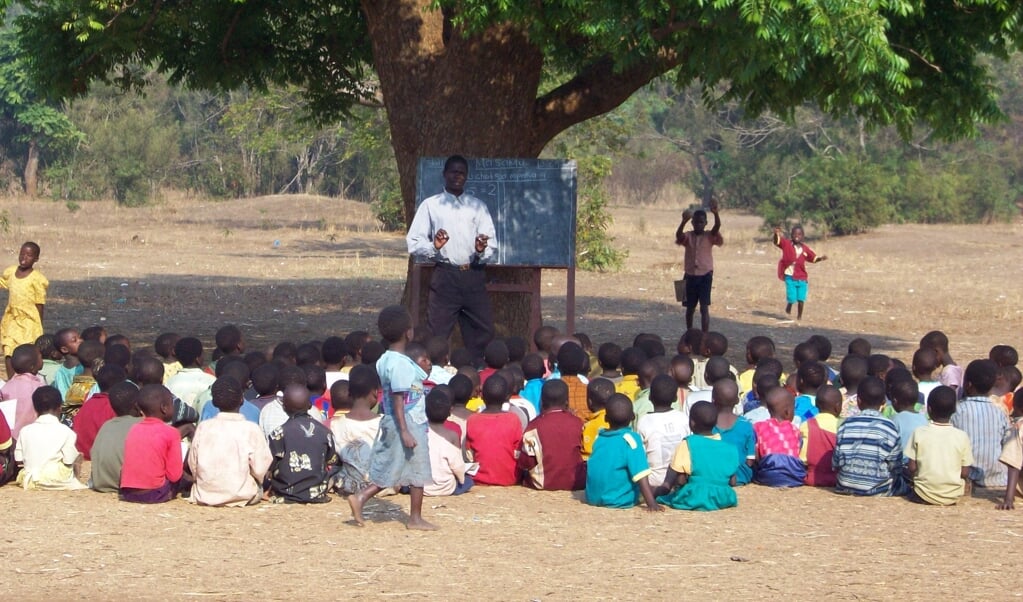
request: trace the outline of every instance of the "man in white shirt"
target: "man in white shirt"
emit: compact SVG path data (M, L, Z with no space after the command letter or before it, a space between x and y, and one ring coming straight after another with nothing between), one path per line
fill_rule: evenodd
M465 346L477 360L482 357L483 349L494 337L493 315L486 289L485 265L494 255L495 227L487 206L479 199L464 191L469 164L463 156L453 155L446 160L443 173L446 188L442 193L426 198L419 206L407 235L408 252L417 260L435 263L427 306L427 323L433 334L447 339L457 319Z

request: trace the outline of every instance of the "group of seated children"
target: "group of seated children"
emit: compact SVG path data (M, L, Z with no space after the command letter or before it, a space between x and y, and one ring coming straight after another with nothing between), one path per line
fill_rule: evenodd
M0 482L13 476L26 489L81 489L82 460L91 460L90 488L139 503L165 502L180 493L201 506L241 506L267 500L304 503L328 502L332 493L348 496L356 524L363 524L363 505L383 490L411 494L410 528L434 528L421 517L423 496L460 495L475 485L522 485L541 490L584 490L587 503L600 506L716 510L737 505L736 487L750 482L772 487L818 486L853 495L906 495L912 502L953 505L974 486L1005 488L1001 508L1013 508L1023 459L1023 401L1016 349L1001 344L963 369L951 359L946 336L936 331L923 336L910 365L873 352L865 339L853 339L837 370L828 365L832 343L818 335L796 346L788 374L769 337L753 336L746 344L746 368L740 373L725 359L729 341L718 332L686 331L669 359L660 336L641 333L628 348L604 342L595 353L586 335L567 336L545 326L534 335L535 353L519 338L496 340L486 347L482 371L440 337L414 339L411 318L404 308L392 305L379 314L380 343L363 331L300 345L281 343L269 351L247 352L238 327L226 326L217 332L214 361L207 365L200 339L163 333L150 350L133 351L126 336L107 336L102 328L65 329L13 350L11 379L0 389L0 399L17 400L12 428L0 417Z

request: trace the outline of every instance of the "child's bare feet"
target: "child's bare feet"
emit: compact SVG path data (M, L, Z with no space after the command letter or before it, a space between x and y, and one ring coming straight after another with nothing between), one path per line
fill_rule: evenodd
M421 517L416 519L410 518L406 525L407 529L411 530L434 531L438 529L438 527L424 520Z
M353 519L356 525L361 527L365 525L362 513L363 502L359 494L357 493L348 496L348 501L353 515Z

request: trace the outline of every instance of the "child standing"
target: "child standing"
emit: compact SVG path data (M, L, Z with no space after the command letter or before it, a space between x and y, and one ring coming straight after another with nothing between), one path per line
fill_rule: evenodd
M969 476L969 469L973 459L968 434L950 425L950 419L956 409L956 394L951 388L942 386L935 389L927 399L930 410L930 423L917 429L913 432L905 449L905 455L908 459L908 470L913 479L912 488L909 496L911 500L934 505L953 505L965 494L965 481Z
M183 479L183 464L180 432L167 424L174 416L173 397L168 389L161 385L146 385L138 392L137 405L144 419L132 426L126 437L124 447L124 460L121 471L120 499L127 502L144 503L163 503L171 500L179 492Z
M516 415L502 409L509 395L509 386L503 378L497 375L492 375L483 386L483 399L486 407L479 413L468 417L466 428L466 447L471 459L479 464L479 470L474 477L478 484L508 486L518 483L518 473L516 463L516 457L522 437L522 428L519 419Z
M258 503L262 495L262 485L272 460L267 440L259 426L239 413L243 400L243 386L232 376L222 376L213 383L211 403L220 411L212 418L201 422L195 430L188 456L188 464L195 481L190 501L206 506L243 506Z
M0 323L0 344L5 357L6 375L13 374L11 357L15 348L23 344L34 344L37 338L44 334L42 325L49 282L43 274L33 268L40 256L40 248L35 242L25 242L19 250L18 265L9 267L0 276L0 287L9 291L8 303Z
M639 418L636 422L636 430L642 440L650 470L649 480L651 487L657 488L663 483L670 463L676 449L690 433L689 422L681 411L673 408L673 404L677 401L678 386L671 376L660 374L651 379L649 399L652 405L652 411Z
M424 495L432 496L460 495L470 490L474 483L472 477L466 473L467 467L463 457L458 436L450 429L445 428L444 424L450 414L451 401L444 389L434 388L426 398L426 412L429 423L428 439L430 454L432 481L424 486Z
M757 464L754 477L756 483L773 487L794 487L803 486L807 470L798 456L801 445L799 429L792 422L794 410L794 396L785 388L780 386L769 390L764 397L771 418L757 422L753 425L756 436Z
M641 497L645 503L645 509L652 512L663 511L663 507L658 505L648 480L650 471L640 436L629 428L634 418L632 402L626 395L616 393L608 400L607 407L608 429L600 432L587 466L585 497L587 504L615 508L632 508Z
M406 525L408 529L431 530L437 528L422 518L423 487L431 478L426 417L422 382L427 376L419 366L404 354L404 350L412 335L412 318L403 306L390 306L383 309L378 319L378 329L389 345L388 349L378 360L376 366L383 391L383 416L380 423L380 432L374 445L370 469L370 485L357 494L348 497L355 523L360 526L364 524L362 509L365 503L385 487L410 486L410 514Z
M379 431L381 416L375 411L381 389L379 376L373 367L360 364L355 366L345 375L348 380L336 382L331 391L331 397L335 412L330 425L341 462L341 467L337 488L342 495L349 495L360 491L369 485L369 471L373 445ZM342 395L342 389L347 389L347 395ZM348 407L343 406L346 397Z
M75 446L76 436L70 428L60 422L61 400L60 393L54 387L44 386L34 390L32 401L38 417L36 421L23 427L15 447L15 461L23 463L23 467L17 478L17 484L27 489L74 490L87 488L75 478L75 468L81 463L81 455Z
M778 278L786 283L786 302L785 313L791 315L792 304L797 304L797 319L801 320L807 293L808 276L805 268L806 262L815 263L826 260L825 254L818 256L811 248L804 243L804 232L801 226L796 225L790 229L790 239L784 238L781 228L774 228L774 245L782 250L782 255L779 261L777 271Z
M698 305L701 313L701 328L703 332L708 332L710 323L709 306L711 302L711 293L713 278L713 246L723 246L723 238L720 233L721 223L716 200L712 200L709 208L715 219L715 223L710 231L706 233L707 217L706 211L701 209L693 212L688 209L683 212L682 220L676 232L676 244L684 247L684 270L686 319L687 329L693 329L693 319ZM693 228L690 232L684 232L685 227L691 219Z
M800 457L807 467L805 482L807 486L830 487L835 486L837 477L833 465L833 458L843 398L840 391L832 385L823 385L816 391L816 401L819 414L799 426L802 439Z
M905 491L905 485L902 473L902 450L896 425L880 413L885 401L884 383L876 377L868 376L858 385L858 402L860 413L843 421L836 434L836 443L833 460L837 483L836 492L868 496L879 495L883 496L900 495Z
M733 488L736 484L736 473L739 467L743 463L739 453L734 446L721 440L719 435L713 433L720 412L710 402L698 402L691 408L689 421L692 432L677 448L668 470L663 486L659 488L657 501L675 509L713 511L736 506L738 500Z
M579 436L583 426L582 421L570 412L568 406L568 387L561 380L553 380L544 384L542 392L542 414L530 422L522 436L517 463L519 469L526 473L525 484L538 490L579 490L585 487L586 464L583 460Z

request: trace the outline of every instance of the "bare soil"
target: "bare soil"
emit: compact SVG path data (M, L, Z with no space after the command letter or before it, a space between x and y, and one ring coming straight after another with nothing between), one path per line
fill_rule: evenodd
M354 527L343 499L315 507L262 505L241 509L200 509L182 501L145 508L87 491L70 493L25 492L9 485L0 489L0 512L5 517L0 590L21 599L264 599L307 598L557 599L800 598L1011 599L1023 596L1013 557L1023 543L1023 513L995 511L996 492L982 491L953 509L924 508L899 499L854 499L807 488L783 492L751 485L739 490L739 508L715 513L616 511L586 507L578 494L533 492L517 488L479 488L460 498L427 499L425 515L442 527L436 534L406 532L407 496L386 497L367 506L368 526ZM283 340L304 341L361 328L373 331L377 311L401 297L406 263L402 236L378 232L365 205L316 197L270 197L226 203L185 199L142 209L124 209L105 202L85 203L73 214L62 203L0 199L0 253L13 265L19 244L31 238L43 247L39 268L51 280L46 329L101 324L144 347L165 330L198 336L208 343L222 323L239 323L253 348ZM816 331L830 337L839 357L852 337L865 336L877 350L908 360L920 336L932 329L945 330L960 364L982 356L997 342L1023 347L1023 295L1020 291L1023 223L979 226L890 226L862 236L810 242L830 260L810 267L810 299L802 323L786 321L782 284L774 277L777 254L753 217L724 212L725 247L717 251L712 326L730 337L732 362L741 363L745 339L767 333L787 363L794 345ZM637 332L658 332L671 348L684 328L671 281L679 277L681 255L673 243L680 207L615 208L614 234L630 254L623 272L577 275L577 326L598 344L612 339L626 346ZM565 272L546 271L544 320L563 327Z

